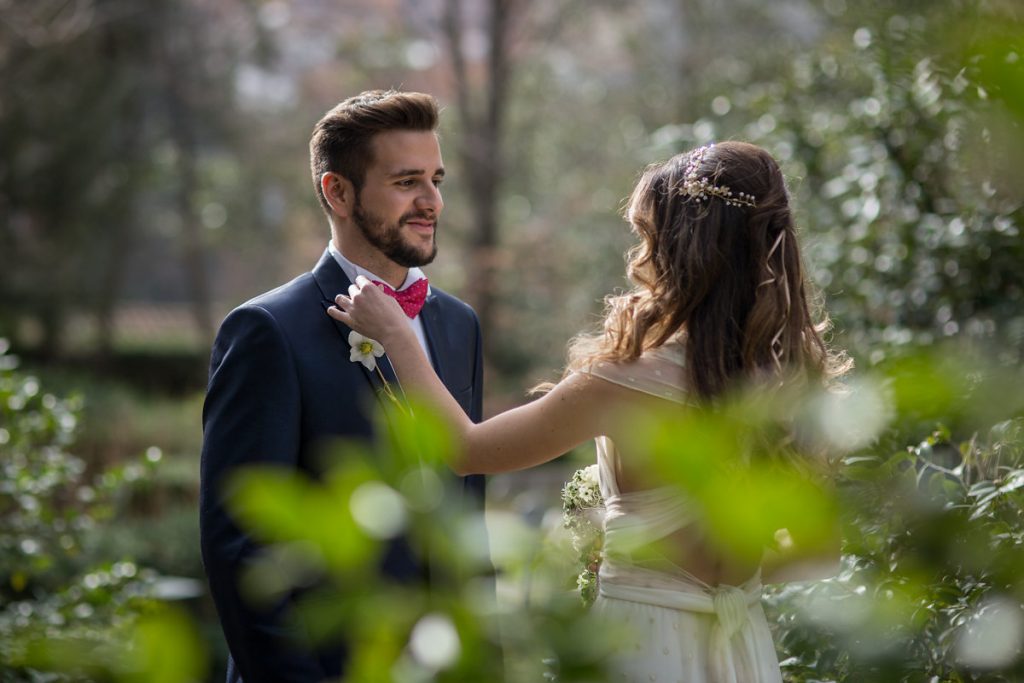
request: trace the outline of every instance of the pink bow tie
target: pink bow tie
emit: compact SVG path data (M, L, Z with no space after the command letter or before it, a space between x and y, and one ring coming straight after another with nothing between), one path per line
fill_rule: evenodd
M411 320L418 315L424 304L428 288L428 282L427 278L421 278L408 287L400 291L396 291L384 282L376 281L372 282L382 289L384 293L393 298L398 302L405 313Z

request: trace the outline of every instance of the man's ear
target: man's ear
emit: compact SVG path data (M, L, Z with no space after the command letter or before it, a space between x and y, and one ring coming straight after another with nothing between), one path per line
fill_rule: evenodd
M347 178L337 173L331 172L324 172L320 178L321 190L326 200L335 214L342 218L349 218L352 214L355 204L355 187Z

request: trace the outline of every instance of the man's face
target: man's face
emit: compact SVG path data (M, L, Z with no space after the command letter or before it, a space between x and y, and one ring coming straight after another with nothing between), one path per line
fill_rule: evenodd
M363 186L357 195L352 219L366 241L396 264L407 268L421 266L432 262L437 252L435 233L443 204L439 189L444 172L439 145L435 133L428 131L390 131L376 135L371 142L375 158L366 173Z

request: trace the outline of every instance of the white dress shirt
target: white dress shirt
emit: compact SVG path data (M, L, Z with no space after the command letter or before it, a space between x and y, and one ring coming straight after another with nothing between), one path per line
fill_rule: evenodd
M328 246L330 252L351 282L355 284L356 276L361 275L372 281L386 282L385 278L380 277L350 261L338 250L331 239ZM431 356L420 317L418 313L414 318L409 319L409 323L429 360ZM405 289L426 276L420 268L414 267L409 269L406 279L396 291L401 291ZM427 297L430 293L430 288L428 283ZM347 292L338 292L347 295Z

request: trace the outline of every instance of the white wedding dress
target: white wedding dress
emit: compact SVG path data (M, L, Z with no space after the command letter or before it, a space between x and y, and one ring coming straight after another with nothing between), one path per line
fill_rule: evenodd
M601 491L605 501L604 556L598 578L598 595L592 608L596 614L627 634L621 649L613 657L611 682L648 683L782 683L779 663L761 605L760 571L740 586L711 586L666 560L655 568L648 562L631 562L632 549L675 533L693 523L695 516L692 506L674 487L622 493L616 479L622 454L607 436L597 439L597 457ZM626 364L598 363L588 373L626 387L681 404L687 401L681 384L682 348L674 343L648 352L635 362Z

